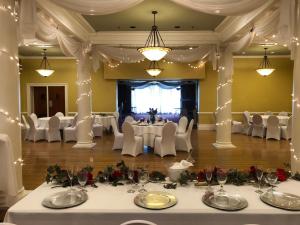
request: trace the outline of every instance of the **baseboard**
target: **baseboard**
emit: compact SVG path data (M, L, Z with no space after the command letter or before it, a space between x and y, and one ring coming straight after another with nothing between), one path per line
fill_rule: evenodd
M215 124L197 124L198 131L199 130L215 130Z

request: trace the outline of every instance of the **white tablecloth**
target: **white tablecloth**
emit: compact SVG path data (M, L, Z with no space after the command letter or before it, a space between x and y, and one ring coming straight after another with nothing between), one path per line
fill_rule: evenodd
M280 125L284 125L286 126L288 124L289 116L277 116L279 120ZM269 115L261 115L262 117L264 126L268 125L267 124L267 120L269 117ZM250 122L252 122L253 118L252 114L250 117Z
M261 202L257 193L255 193L256 188L249 186L239 186L225 185L225 190L231 193L239 193L248 200L249 205L245 210L234 212L226 212L211 208L202 203L201 198L205 192L205 188L196 188L192 185L185 187L180 186L174 190L166 190L159 184L147 184L146 189L154 191L160 191L164 190L175 195L178 199L178 204L171 208L157 211L144 209L137 206L132 202L136 194L127 194L128 186L121 186L113 187L107 184L98 184L98 188L88 188L88 194L89 198L87 202L77 207L61 210L54 210L45 208L41 205L42 199L53 193L67 189L59 188L51 189L47 184L43 184L23 199L9 209L6 215L5 221L14 223L20 225L118 225L128 220L137 219L143 219L152 221L160 225L251 225L300 225L300 212L295 212L287 211L271 207ZM277 190L300 195L300 182L291 181L280 184Z
M146 125L148 126L133 125L134 131L136 136L142 136L144 141L144 145L152 147L154 147L154 141L156 136L160 136L162 135L162 131L163 125Z
M62 129L70 125L71 124L74 117L68 116L64 116L66 117L59 117L60 121L60 129ZM49 121L51 117L41 117L43 118L38 118L38 123L39 127L44 128L48 128L49 124Z
M18 191L17 182L16 171L14 163L14 158L13 151L11 143L11 141L8 135L4 134L0 134L0 191L4 192L6 194L13 196L17 195Z
M110 129L111 125L111 119L115 117L113 116L102 116L96 115L95 120L96 123L102 124L104 128L109 129Z

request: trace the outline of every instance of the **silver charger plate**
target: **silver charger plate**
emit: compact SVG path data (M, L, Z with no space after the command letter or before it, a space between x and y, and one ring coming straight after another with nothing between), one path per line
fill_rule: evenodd
M151 192L141 193L137 195L134 199L134 203L139 206L143 208L155 210L157 210L169 208L177 204L177 198L173 195L169 193L165 192L153 191Z
M268 191L260 195L260 199L265 203L271 206L282 209L293 211L300 211L300 196L295 195L287 193L285 193L274 191Z
M47 197L42 201L42 205L48 208L55 209L62 209L74 207L79 205L87 201L88 197L87 193L83 191L73 190L72 192L70 191L64 191L55 193Z
M212 192L206 192L202 198L203 203L210 207L226 211L238 211L243 209L247 207L248 203L246 199L241 196L237 194L222 193L218 193L216 194Z

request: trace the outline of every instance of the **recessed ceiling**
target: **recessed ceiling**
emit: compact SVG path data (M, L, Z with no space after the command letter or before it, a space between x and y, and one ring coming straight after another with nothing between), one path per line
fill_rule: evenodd
M153 15L150 13L154 10L158 11L157 17L156 19L159 30L165 31L170 30L213 30L222 22L225 17L206 14L183 7L170 1L162 0L145 0L144 2L130 9L118 13L101 16L85 15L83 16L96 31L127 31L132 30L141 31L150 30L153 23Z
M42 52L44 47L30 46L21 46L23 47L19 47L19 54L22 56L41 56L42 58ZM55 46L51 47L47 47L47 56L64 56L64 55L58 46Z
M244 50L238 53L235 54L238 55L247 55L252 56L263 55L264 53L264 49L265 47L259 44L252 44L251 46ZM290 53L289 49L286 47L285 47L278 45L274 45L272 46L265 46L268 48L267 53L269 55L289 55Z

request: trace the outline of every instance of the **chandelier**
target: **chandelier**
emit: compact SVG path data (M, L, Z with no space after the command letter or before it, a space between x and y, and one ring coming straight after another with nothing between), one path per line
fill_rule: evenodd
M264 55L263 60L259 66L259 69L255 70L262 76L269 76L273 71L274 73L275 69L271 68L270 62L267 56L267 48L265 48L264 47L265 51Z
M40 65L39 69L36 70L41 76L46 77L47 77L53 74L55 71L50 68L50 65L48 61L46 53L46 49L43 49L43 54L42 52L43 57L42 61Z
M157 61L151 61L148 69L146 69L146 71L150 76L155 77L159 75L163 70L164 69L160 69Z
M155 15L157 14L157 11L152 11L152 13L154 17L154 24L143 48L139 48L138 51L144 55L148 60L153 61L158 61L165 57L167 54L167 53L171 51L171 49L166 47L165 46L164 42L158 30L158 28L156 25Z

